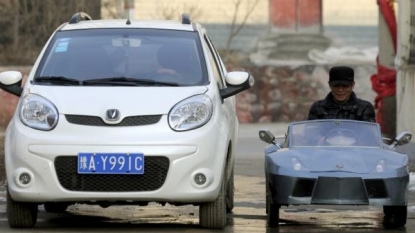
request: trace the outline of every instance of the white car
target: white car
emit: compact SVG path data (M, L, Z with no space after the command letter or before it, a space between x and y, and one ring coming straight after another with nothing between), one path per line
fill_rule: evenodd
M181 21L150 21L122 19L114 20L93 20L82 11L73 15L69 22L62 24L50 37L22 87L22 74L16 71L0 72L0 88L21 97L6 131L5 144L5 158L7 181L7 214L9 225L14 228L34 227L37 222L38 206L42 204L47 212L62 212L75 203L94 204L106 207L113 205L145 205L151 202L176 205L190 204L199 206L199 224L205 228L223 228L226 223L226 213L233 209L233 173L238 127L234 95L251 87L255 81L251 75L242 71L228 72L204 28L184 14Z

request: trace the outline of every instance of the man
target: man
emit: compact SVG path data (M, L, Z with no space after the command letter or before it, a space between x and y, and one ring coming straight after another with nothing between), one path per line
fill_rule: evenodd
M329 79L330 93L324 98L326 99L319 100L313 103L309 111L308 120L323 119L345 119L375 122L375 113L374 106L368 101L357 98L353 90L355 84L354 79L354 71L351 67L343 66L337 66L330 69L329 74Z

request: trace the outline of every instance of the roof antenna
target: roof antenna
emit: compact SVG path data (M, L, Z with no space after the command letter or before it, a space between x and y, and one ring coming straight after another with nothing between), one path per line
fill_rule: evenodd
M131 24L130 17L130 10L127 10L127 20L126 24L129 25Z

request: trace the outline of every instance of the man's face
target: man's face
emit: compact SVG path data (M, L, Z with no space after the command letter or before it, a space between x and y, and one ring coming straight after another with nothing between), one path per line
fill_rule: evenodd
M334 98L335 102L340 103L344 103L348 101L352 92L354 86L354 82L353 81L352 85L330 85L331 92Z

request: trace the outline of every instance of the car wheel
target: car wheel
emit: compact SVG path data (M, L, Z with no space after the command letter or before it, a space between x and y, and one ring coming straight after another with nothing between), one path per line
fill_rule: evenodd
M219 194L216 200L212 202L204 203L201 204L199 208L199 223L203 228L218 229L223 229L226 224L226 212L225 189L225 179L223 179L221 183L221 186Z
M271 203L271 195L267 186L266 191L266 205L267 221L267 225L270 227L278 227L279 225L279 215L280 205L275 204Z
M394 228L398 228L402 227L406 225L407 217L407 206L384 206L383 209L384 214L383 225L384 227L389 229Z
M12 228L30 228L34 227L37 221L38 209L38 205L35 203L15 202L17 201L12 200L12 199L8 191L7 194L7 205L6 209L9 226Z
M46 212L53 213L62 213L66 212L67 209L69 205L68 203L55 203L51 202L49 203L44 203L44 208Z
M228 183L227 181L226 196L226 209L227 213L229 213L233 210L234 206L234 170L233 167L230 175Z

